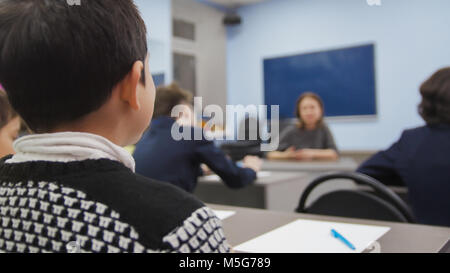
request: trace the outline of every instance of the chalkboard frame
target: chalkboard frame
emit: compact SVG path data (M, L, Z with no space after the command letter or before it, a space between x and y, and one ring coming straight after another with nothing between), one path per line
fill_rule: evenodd
M372 70L367 72L369 72L371 76L370 80L372 85L371 90L369 90L371 97L368 99L372 105L372 107L368 113L361 113L346 115L330 115L326 112L325 119L331 121L358 121L362 120L367 121L373 120L378 118L379 110L378 100L377 69L376 63L377 57L377 48L376 43L372 42L368 43L364 43L324 49L313 51L296 53L274 56L270 56L262 58L262 66L264 94L263 93L264 99L266 105L273 104L268 98L267 91L267 62L282 59L296 58L316 54L327 54L335 52L352 50L364 48L367 48L371 50L371 57L366 68ZM286 117L286 110L284 110L284 115L280 112L280 119L295 119L294 115L295 109L295 102L298 96L304 92L311 91L317 91L310 88L305 89L307 90L299 90L296 97L288 98L293 104L291 107L287 107L280 103L280 109L285 106L290 112L289 116ZM327 110L327 105L325 105L325 106ZM326 101L325 97L324 101Z

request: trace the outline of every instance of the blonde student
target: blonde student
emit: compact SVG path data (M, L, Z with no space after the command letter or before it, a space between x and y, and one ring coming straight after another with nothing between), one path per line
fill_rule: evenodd
M280 134L278 151L270 153L266 156L270 159L312 160L334 160L338 159L338 151L332 134L330 130L323 119L324 115L324 105L321 99L317 94L310 92L306 92L299 97L296 104L296 117L299 119L297 123L288 127Z
M135 163L131 155L121 147L137 142L151 121L154 105L155 89L148 63L146 27L134 2L130 0L105 0L85 1L79 6L70 6L64 1L30 0L1 0L0 8L0 81L7 91L11 104L35 134L19 138L14 144L16 154L0 161L0 210L4 232L0 233L0 252L64 252L69 251L92 252L228 252L230 248L226 241L220 221L211 210L193 196L169 184L147 179L134 173Z

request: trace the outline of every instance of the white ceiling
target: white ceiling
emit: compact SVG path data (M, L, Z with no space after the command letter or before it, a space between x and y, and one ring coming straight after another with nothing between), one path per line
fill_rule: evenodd
M215 2L213 3L219 4L226 7L235 7L247 5L256 3L261 2L266 0L208 0L211 2Z

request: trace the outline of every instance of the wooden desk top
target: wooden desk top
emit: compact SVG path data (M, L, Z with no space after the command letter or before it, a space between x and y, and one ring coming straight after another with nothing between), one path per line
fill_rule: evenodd
M263 171L286 171L290 172L294 171L303 172L340 172L355 171L359 165L351 158L342 157L337 161L297 161L275 160L264 160L262 168Z
M262 186L279 183L286 182L298 179L303 179L301 178L309 179L308 174L303 172L260 172L261 177L256 180L254 185L258 186ZM214 175L212 176L208 176L200 177L198 180L199 183L204 183L213 184L222 183L220 177Z
M230 244L234 246L238 245L291 222L300 219L307 219L361 224L386 226L391 227L391 230L379 239L382 253L438 253L450 239L450 228L398 223L344 218L292 213L277 212L264 210L243 208L215 205L210 205L211 209L236 211L235 215L227 219L223 220L224 231Z

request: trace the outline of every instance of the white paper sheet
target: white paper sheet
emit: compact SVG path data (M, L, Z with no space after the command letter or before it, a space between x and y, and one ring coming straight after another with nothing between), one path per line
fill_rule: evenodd
M307 220L298 220L235 247L235 251L251 253L360 253L391 229L388 227L338 223ZM356 250L352 250L341 241L333 237L331 233L331 228L337 231L355 246Z
M208 175L203 177L203 180L206 181L217 181L217 182L221 181L221 179L218 175L212 174L214 175ZM260 178L270 177L272 174L271 172L261 171L262 172L258 172L257 177Z
M213 210L213 211L220 220L223 220L232 216L237 213L234 211L218 210Z
M217 182L221 181L220 177L217 175L206 175L208 176L204 176L202 179L205 181L217 181Z
M270 177L272 174L271 172L265 171L261 171L257 173L257 177L260 178Z

